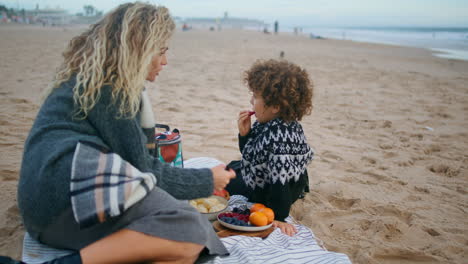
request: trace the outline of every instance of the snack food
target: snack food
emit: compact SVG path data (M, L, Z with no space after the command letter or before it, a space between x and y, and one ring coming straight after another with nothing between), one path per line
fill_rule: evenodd
M210 197L206 198L202 198L196 199L189 201L190 205L197 209L200 213L210 213L217 212L221 211L226 208L226 204L223 204L220 200L215 198L216 197Z

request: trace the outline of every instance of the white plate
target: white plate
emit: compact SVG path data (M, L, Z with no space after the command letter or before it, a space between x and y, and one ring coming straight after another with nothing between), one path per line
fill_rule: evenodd
M272 223L268 225L264 226L242 226L230 224L223 221L219 218L219 213L217 218L219 223L224 226L228 228L240 231L245 231L249 232L262 231L267 229L271 227L272 225Z

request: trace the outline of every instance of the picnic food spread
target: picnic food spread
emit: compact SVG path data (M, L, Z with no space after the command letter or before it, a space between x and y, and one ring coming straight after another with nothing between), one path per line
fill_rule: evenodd
M223 222L233 225L240 226L264 226L268 225L272 223L274 219L274 213L272 209L267 207L262 204L255 204L249 209L244 209L234 208L232 212L225 212L218 215L218 219Z

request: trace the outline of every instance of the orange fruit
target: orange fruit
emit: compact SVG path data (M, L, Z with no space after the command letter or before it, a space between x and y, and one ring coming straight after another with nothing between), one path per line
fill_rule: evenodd
M264 226L268 224L268 218L264 213L260 212L254 212L250 214L249 218L249 222L254 225L257 226Z
M266 208L266 206L260 203L256 203L255 205L254 203L250 209L250 211L251 213L259 211L261 209Z
M268 208L266 207L261 209L258 211L266 215L268 219L268 224L272 223L274 220L275 215L273 210L270 208Z

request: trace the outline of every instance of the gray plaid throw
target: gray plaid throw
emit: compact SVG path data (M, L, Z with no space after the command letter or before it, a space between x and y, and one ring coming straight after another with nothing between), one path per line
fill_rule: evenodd
M87 227L95 224L104 222L107 218L118 216L134 204L142 199L153 189L156 184L156 177L151 173L145 173L140 171L124 160L117 154L101 149L102 147L86 142L78 142L73 159L71 178L71 199L75 220L79 223L80 227Z

